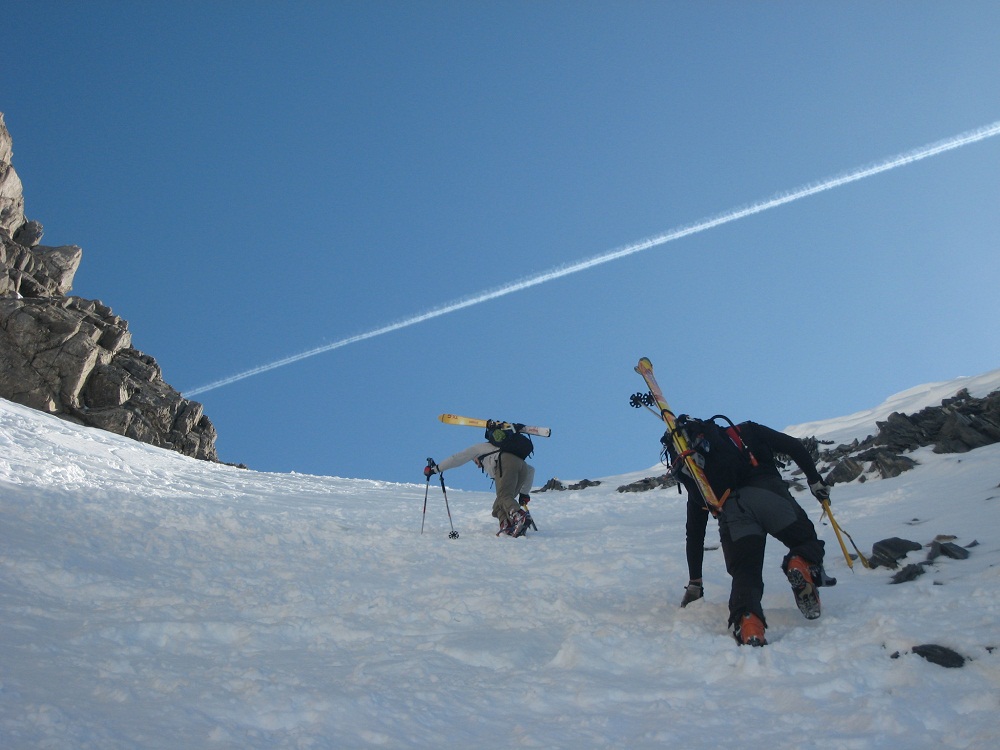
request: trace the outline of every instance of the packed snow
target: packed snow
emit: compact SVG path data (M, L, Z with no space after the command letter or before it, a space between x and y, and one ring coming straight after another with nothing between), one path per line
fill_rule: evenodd
M447 502L459 538L453 540L441 484L420 478L428 446L413 446L414 484L249 471L201 462L0 401L0 748L38 748L586 748L995 748L1000 742L1000 443L965 454L935 455L928 447L912 453L920 466L894 479L835 486L834 517L868 555L874 542L894 535L927 544L942 533L971 548L968 560L939 558L916 580L892 586L890 569L849 568L829 524L819 526L837 587L822 590L823 618L804 621L778 568L783 549L770 539L765 574L769 646L739 648L726 629L729 584L719 549L706 553L706 599L678 608L687 575L684 556L684 498L674 489L619 494L616 487L653 472L608 478L586 490L536 493L531 506L539 529L522 538L496 538L488 478L481 492L447 491ZM970 385L959 381L913 389L866 413L791 429L796 434L864 437L888 411L915 411ZM944 668L911 651L921 644L945 645L968 658L963 668ZM650 420L640 420L650 434L650 455L635 457L638 467L654 462L661 430ZM545 440L535 441L539 480L559 473L546 465ZM974 380L981 393L1000 387L999 370ZM807 492L797 497L818 525L821 509ZM923 561L925 550L902 562Z

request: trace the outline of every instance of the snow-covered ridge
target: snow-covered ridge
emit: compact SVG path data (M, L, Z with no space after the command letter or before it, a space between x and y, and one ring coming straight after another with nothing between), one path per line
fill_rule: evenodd
M887 398L883 403L874 408L860 411L843 417L796 424L785 428L784 432L802 438L814 436L822 440L829 440L836 444L850 442L856 438L861 440L877 432L876 421L883 421L893 412L912 414L926 407L940 405L941 401L953 396L963 389L967 389L972 397L984 397L1000 388L1000 368L981 375L925 384L904 390Z

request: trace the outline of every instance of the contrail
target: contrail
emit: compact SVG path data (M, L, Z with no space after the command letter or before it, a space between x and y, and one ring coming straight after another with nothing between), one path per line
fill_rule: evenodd
M949 151L1000 134L1000 120L993 123L818 182L811 183L787 192L710 217L575 263L560 266L450 303L381 327L274 361L185 392L184 397L190 397L324 353L365 340L415 325L434 318L535 286L619 259L822 192Z

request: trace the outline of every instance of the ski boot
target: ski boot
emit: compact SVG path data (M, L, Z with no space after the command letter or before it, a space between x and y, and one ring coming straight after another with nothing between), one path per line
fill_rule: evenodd
M787 561L785 568L786 576L790 584L798 608L805 618L810 620L819 618L821 614L821 607L820 600L810 565L802 557L792 556Z
M765 636L765 626L761 619L756 615L751 613L747 613L740 617L738 621L735 625L733 635L739 645L748 645L754 647L761 647L767 644Z

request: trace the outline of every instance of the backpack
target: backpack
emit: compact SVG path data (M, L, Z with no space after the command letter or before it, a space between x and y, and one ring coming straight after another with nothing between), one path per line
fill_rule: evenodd
M701 420L682 415L676 419L676 429L684 435L694 461L704 472L710 486L720 502L730 493L736 490L745 483L758 463L753 454L743 441L739 427L723 415L716 415L707 420ZM670 458L673 473L680 470L683 456L678 456L668 430L661 439ZM718 418L726 421L729 426L722 426L717 423Z
M497 427L493 430L487 429L485 437L493 446L498 448L500 453L511 453L525 461L533 452L533 443L528 435Z

